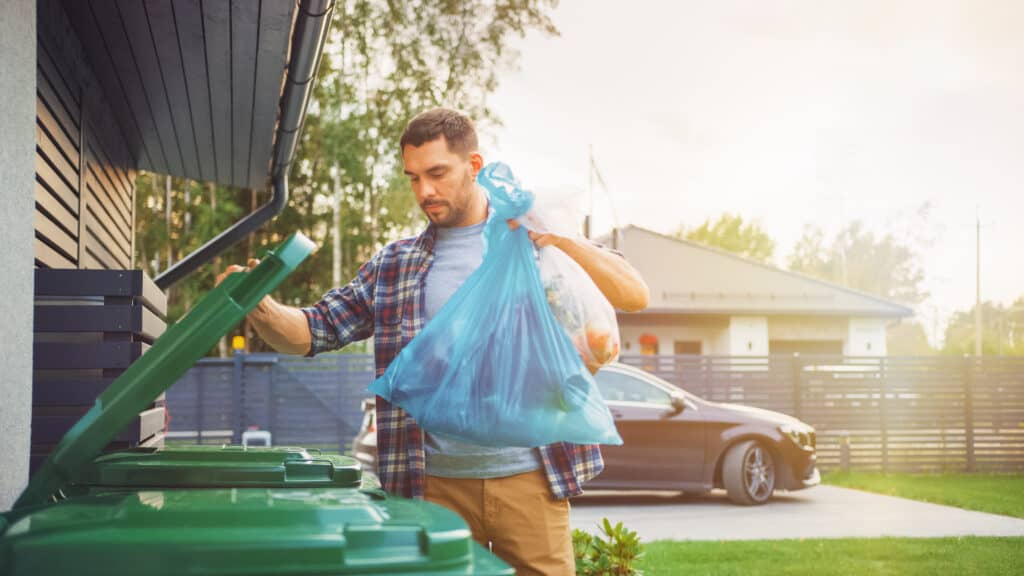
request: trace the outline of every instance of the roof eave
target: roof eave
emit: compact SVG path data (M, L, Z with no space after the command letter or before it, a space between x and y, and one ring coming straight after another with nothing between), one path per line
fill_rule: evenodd
M172 266L154 280L161 289L167 289L239 242L283 210L287 203L288 191L288 170L294 158L302 126L316 77L335 4L334 0L302 0L299 6L290 47L285 86L282 92L271 167L272 195L269 201Z

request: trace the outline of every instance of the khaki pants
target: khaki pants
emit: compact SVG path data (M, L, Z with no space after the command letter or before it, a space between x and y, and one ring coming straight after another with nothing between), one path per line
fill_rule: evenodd
M439 504L459 514L469 525L473 538L487 549L489 544L493 553L514 567L517 575L575 575L575 565L569 523L569 499L554 500L543 469L532 472L494 479L470 479L427 476L425 488L425 500Z

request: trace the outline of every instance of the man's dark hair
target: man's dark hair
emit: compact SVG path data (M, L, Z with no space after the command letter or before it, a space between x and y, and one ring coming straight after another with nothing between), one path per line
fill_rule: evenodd
M473 121L467 116L455 110L444 108L433 108L417 115L408 124L400 140L400 148L403 154L407 145L418 147L444 136L450 151L464 156L478 150L478 140Z

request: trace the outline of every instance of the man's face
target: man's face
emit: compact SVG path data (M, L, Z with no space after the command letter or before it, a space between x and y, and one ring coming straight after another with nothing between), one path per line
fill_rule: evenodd
M442 136L419 147L407 145L403 151L404 172L409 178L417 202L430 221L439 227L458 227L473 224L467 220L472 217L472 210L480 200L480 195L475 185L476 174L482 166L482 158L477 152L464 156L449 150L446 139Z

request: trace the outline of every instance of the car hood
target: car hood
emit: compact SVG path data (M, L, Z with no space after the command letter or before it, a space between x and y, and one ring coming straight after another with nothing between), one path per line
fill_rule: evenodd
M724 403L715 403L711 405L719 411L721 418L732 420L738 423L760 422L777 425L788 424L805 424L797 418L782 413L765 409L738 404Z

